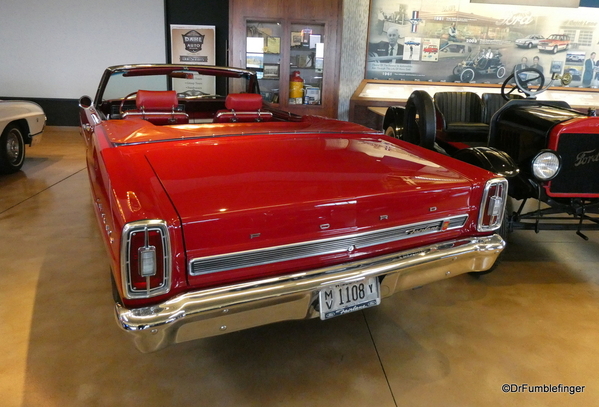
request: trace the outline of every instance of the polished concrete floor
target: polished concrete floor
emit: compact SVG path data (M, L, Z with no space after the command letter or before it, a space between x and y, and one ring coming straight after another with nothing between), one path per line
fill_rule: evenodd
M288 322L177 345L153 354L140 354L114 323L108 266L91 207L82 143L76 129L49 128L41 144L27 150L28 158L21 173L0 177L0 406L330 406L445 406L598 406L599 398L599 233L589 233L590 241L584 241L571 232L513 232L502 264L491 274L476 278L466 275L398 294L378 307L325 322L317 320ZM529 392L536 386L561 386L580 386L578 394Z

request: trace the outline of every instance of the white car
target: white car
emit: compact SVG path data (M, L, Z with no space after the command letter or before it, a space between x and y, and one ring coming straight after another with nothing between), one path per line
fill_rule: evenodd
M521 48L528 48L537 47L539 40L541 40L545 38L541 35L535 34L531 34L524 38L518 39L515 42L516 46L520 47Z
M23 164L25 156L25 144L32 146L36 144L41 140L46 121L46 117L44 111L38 104L27 101L14 101L0 100L0 174L8 174L16 172L20 170Z

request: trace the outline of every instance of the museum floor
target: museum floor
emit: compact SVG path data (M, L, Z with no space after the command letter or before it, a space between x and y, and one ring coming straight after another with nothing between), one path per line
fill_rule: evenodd
M28 149L23 171L0 179L0 405L8 407L33 406L236 406L341 406L345 407L436 406L599 406L599 243L599 232L589 233L590 241L584 241L571 232L513 232L503 263L491 274L476 278L465 275L399 294L382 302L382 306L324 322L317 320L288 322L181 344L150 354L139 353L114 321L107 262L91 207L82 142L76 128L49 128L40 145ZM565 386L580 386L576 394L558 391Z

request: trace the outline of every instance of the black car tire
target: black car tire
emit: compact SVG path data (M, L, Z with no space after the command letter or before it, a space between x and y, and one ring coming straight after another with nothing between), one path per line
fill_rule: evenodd
M506 70L504 66L499 66L496 73L498 79L500 79L504 77L506 73Z
M527 44L527 48L530 49L532 48L532 43L530 42L528 43Z
M470 68L465 68L460 75L460 79L462 83L468 83L473 80L475 76L475 71Z
M409 97L405 106L405 119L403 133L403 139L408 142L418 145L431 150L435 149L436 125L436 112L433 100L427 92L422 90L415 90Z
M19 126L15 124L8 124L0 137L0 173L5 174L15 173L20 170L24 162L25 154L25 143L23 134Z
M552 53L553 51L553 54L556 54L558 51L558 46L556 46L558 45L554 46Z
M383 122L383 129L386 135L395 138L399 139L403 139L404 126L405 118L405 110L403 107L395 106L390 106L387 110L384 117Z

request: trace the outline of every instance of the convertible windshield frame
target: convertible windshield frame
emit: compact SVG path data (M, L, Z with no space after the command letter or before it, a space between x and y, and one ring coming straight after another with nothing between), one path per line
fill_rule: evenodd
M239 89L239 85L233 90L237 92L260 93L257 77L255 72L243 69L219 67L214 66L163 64L151 64L147 65L120 65L107 68L104 72L93 103L97 106L101 105L102 101L107 99L115 99L112 94L107 98L105 94L109 85L110 81L116 77L136 79L134 78L156 77L149 82L155 81L155 90L164 89L168 89L173 85L167 81L162 84L159 83L164 79L181 79L181 75L187 73L193 75L197 74L207 77L212 76L216 78L224 78L226 82L217 84L218 89L222 88L221 92L227 94L229 90L229 80L238 78L245 81L244 89ZM117 99L125 96L127 91L123 90Z

